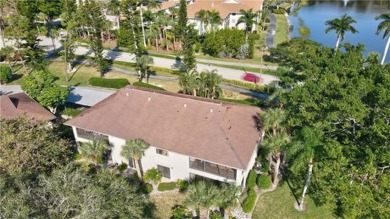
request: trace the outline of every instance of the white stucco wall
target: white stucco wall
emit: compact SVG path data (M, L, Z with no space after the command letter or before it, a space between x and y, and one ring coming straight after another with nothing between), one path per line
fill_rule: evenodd
M175 181L179 179L189 179L191 173L194 174L212 179L224 182L233 182L237 185L241 185L243 179L247 177L249 171L253 166L255 162L257 147L253 154L249 163L250 164L246 170L236 169L236 180L231 180L220 176L194 169L189 168L189 157L181 154L170 151L168 151L168 156L162 155L156 152L157 147L151 145L144 153L144 155L141 159L141 164L144 172L152 168L157 168L157 165L166 166L164 167L170 168L170 179L164 179L164 181ZM111 149L112 155L112 162L120 164L122 163L128 163L128 160L124 158L120 155L122 145L126 144L124 139L123 139L112 136L108 136L109 141L112 147ZM77 136L77 132L75 127L72 127L75 138L77 142L86 142L90 140L81 138Z

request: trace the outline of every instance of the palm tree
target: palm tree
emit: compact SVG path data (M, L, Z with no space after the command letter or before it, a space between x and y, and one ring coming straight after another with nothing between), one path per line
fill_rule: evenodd
M201 10L197 12L196 11L196 16L200 21L201 28L200 33L202 35L204 35L205 31L205 26L207 27L209 19L208 17L209 15L208 11L207 11L203 9Z
M222 185L220 192L221 193L220 197L220 201L219 205L224 209L224 217L225 219L229 218L229 213L230 209L235 207L239 205L242 191L242 188L231 183L226 183Z
M351 17L346 14L344 14L340 19L338 18L331 20L326 21L324 24L330 26L324 31L327 33L333 30L337 33L337 40L335 50L337 51L340 42L344 40L345 33L348 31L352 31L350 32L355 33L359 32L351 25L354 23L356 23L356 21Z
M383 31L384 32L383 37L383 39L388 38L387 41L383 55L381 62L382 66L383 65L390 45L390 14L382 14L376 17L377 21L379 19L384 20L378 25L376 34L378 34Z
M255 19L258 15L251 10L253 9L250 9L246 11L243 9L241 9L240 12L242 15L238 20L236 24L236 26L237 26L242 23L246 24L245 25L246 41L248 40L248 36L249 34L252 30L254 24L258 24L257 23Z
M199 79L199 74L195 71L193 71L188 73L186 72L181 73L179 77L179 83L183 90L183 93L188 94L195 96L197 96L197 92L199 83L198 77Z
M211 30L209 31L213 32L215 28L215 26L221 24L221 18L218 11L217 11L213 9L214 10L208 11L208 19L209 19L208 23L210 24L211 28L210 28Z
M286 120L286 114L284 110L280 108L274 108L276 109L271 109L264 113L260 114L260 116L263 122L263 127L264 131L268 131L271 130L273 136L276 136L277 132L278 131L282 129L283 129L283 125Z
M146 77L147 79L147 83L149 83L149 76L148 72L149 68L149 65L154 63L153 58L147 55L143 55L138 59L136 61L137 67L138 68L136 69L141 71L141 74L139 78L139 81L142 82L143 77Z
M270 155L274 157L276 161L274 165L273 184L276 185L278 181L279 170L281 161L281 152L284 147L290 142L290 137L287 133L287 132L283 130L279 130L276 135L268 134L266 136L265 140L262 141L261 144L266 150L270 152Z
M101 140L94 139L93 141L89 142L83 142L79 143L79 147L78 148L82 156L88 159L91 159L95 165L97 165L103 163L104 154L108 148L109 146L108 142Z
M134 139L132 140L127 140L125 144L125 145L122 146L122 151L121 149L120 155L126 158L131 162L131 159L135 160L134 161L137 173L141 178L143 178L142 169L140 161L142 156L143 156L144 151L149 148L150 145L143 140L141 139Z
M214 184L203 182L205 181L199 181L197 182L189 185L187 192L187 196L185 200L185 205L195 207L197 212L198 217L202 218L209 218L209 211L210 207L217 205L219 197L219 193L217 188ZM200 208L203 208L207 210L207 214L206 217L204 215L200 217L201 213Z
M286 150L288 157L292 164L291 168L293 171L301 168L307 164L307 174L302 194L301 199L298 204L300 209L303 209L304 205L304 199L308 188L310 184L314 162L315 149L321 144L321 136L322 136L321 132L312 128L304 127L301 131L299 138L299 140L290 145Z
M222 77L221 76L217 74L217 70L215 69L211 70L213 71L205 70L200 74L205 73L207 77L206 78L206 83L205 87L207 88L207 94L205 97L213 99L218 98L222 92L222 90L219 85L222 81Z

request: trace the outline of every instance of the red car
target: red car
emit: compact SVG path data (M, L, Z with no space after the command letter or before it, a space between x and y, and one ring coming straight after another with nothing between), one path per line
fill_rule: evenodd
M255 74L246 72L243 77L244 80L247 81L257 83L262 81L261 77Z

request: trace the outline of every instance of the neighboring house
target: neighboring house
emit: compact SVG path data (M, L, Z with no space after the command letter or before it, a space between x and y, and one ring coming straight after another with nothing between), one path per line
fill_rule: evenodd
M239 11L242 9L246 11L252 9L254 13L262 10L263 0L196 0L188 5L187 6L187 16L190 23L194 23L196 29L200 30L202 29L200 20L198 19L196 14L201 10L207 10L211 11L213 10L218 11L221 18L221 24L215 28L217 29L232 28L245 29L245 25L246 24L242 23L237 26L237 22L242 15ZM252 31L256 29L256 25L253 25Z
M18 93L0 96L0 118L7 119L13 119L19 116L25 115L33 122L50 121L56 119L56 117L42 106L26 94L22 92L23 93Z
M128 86L115 93L99 103L88 109L78 116L65 123L73 128L74 135L77 142L83 142L98 138L108 140L112 146L111 151L111 158L113 163L129 163L129 167L134 167L133 161L129 161L120 155L121 149L126 140L141 138L151 145L145 152L141 160L143 171L153 168L159 168L166 180L189 179L195 177L203 177L215 180L233 182L238 185L245 185L246 179L255 162L261 132L259 128L258 114L261 110L259 108L222 102L180 94L145 89Z

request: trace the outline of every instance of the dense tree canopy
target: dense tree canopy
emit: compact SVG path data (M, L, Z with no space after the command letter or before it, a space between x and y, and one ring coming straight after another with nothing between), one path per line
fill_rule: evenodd
M293 134L298 132L305 127L311 127L321 132L323 136L322 143L315 148L314 154L315 162L313 171L314 179L313 187L310 191L312 197L320 203L326 202L331 204L338 215L349 217L372 217L379 218L389 214L390 207L387 194L390 188L389 178L390 142L390 88L390 65L382 66L376 61L366 61L362 54L363 45L353 46L346 44L342 45L343 49L335 53L329 48L321 47L317 44L299 39L295 39L272 51L271 56L277 57L288 69L286 75L292 85L293 89L281 97L289 114L288 123Z
M46 172L63 165L68 162L72 153L72 144L60 138L46 123L34 124L26 118L21 117L13 120L8 120L0 119L0 172L3 171L10 175L22 175L37 174L42 172Z

